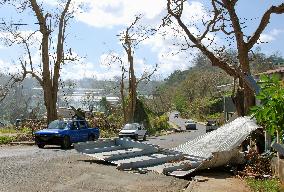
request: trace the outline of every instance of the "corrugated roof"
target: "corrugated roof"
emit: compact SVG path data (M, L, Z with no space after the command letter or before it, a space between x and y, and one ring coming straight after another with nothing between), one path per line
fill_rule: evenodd
M79 143L74 145L77 151L92 157L98 160L101 160L116 164L118 169L123 170L138 170L143 172L148 171L153 171L175 176L184 176L189 174L198 169L204 169L210 167L222 166L238 159L239 155L238 147L247 137L250 133L260 127L249 117L239 117L230 123L225 125L214 131L210 132L195 139L187 142L172 149L163 149L153 145L133 141L126 139L121 139L101 140L93 142Z

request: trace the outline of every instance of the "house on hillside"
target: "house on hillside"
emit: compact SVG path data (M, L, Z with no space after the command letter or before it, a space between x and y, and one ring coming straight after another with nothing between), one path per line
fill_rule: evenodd
M269 70L265 72L261 73L255 75L256 80L258 81L261 75L267 75L278 74L282 80L283 82L284 80L284 66L278 68L277 69Z
M280 67L276 69L266 71L255 75L254 77L250 76L249 81L252 82L252 86L254 84L256 85L253 87L257 87L256 84L257 80L258 82L261 75L267 75L278 74L284 83L284 67L283 65L279 65ZM235 113L236 109L231 97L224 97L224 113L225 121L229 121L229 120L233 115ZM233 84L229 84L225 85L217 86L221 93L222 92L227 91L232 88ZM256 101L257 103L259 102L257 101Z

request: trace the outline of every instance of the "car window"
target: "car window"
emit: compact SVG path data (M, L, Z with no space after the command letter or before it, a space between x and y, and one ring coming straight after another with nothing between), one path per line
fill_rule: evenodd
M206 124L211 126L212 125L216 125L216 121L212 120L208 120L207 122L208 123Z
M133 124L127 124L122 128L125 130L135 130L138 128Z
M187 120L186 123L194 123L194 121L192 120Z
M79 128L76 121L73 121L69 123L69 128L75 130L73 129L78 129Z
M60 120L56 120L52 121L48 126L48 129L64 129L66 127L67 123L67 122Z
M85 129L86 128L86 124L85 121L78 121L79 127L81 129Z

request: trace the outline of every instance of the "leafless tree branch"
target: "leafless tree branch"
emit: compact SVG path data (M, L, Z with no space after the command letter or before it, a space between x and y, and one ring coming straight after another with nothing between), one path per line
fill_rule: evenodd
M270 21L271 14L280 14L284 13L284 3L281 4L277 6L272 6L266 11L262 17L262 18L256 30L252 36L249 39L247 43L248 50L249 49L251 49L253 47L260 37L261 34L267 26Z

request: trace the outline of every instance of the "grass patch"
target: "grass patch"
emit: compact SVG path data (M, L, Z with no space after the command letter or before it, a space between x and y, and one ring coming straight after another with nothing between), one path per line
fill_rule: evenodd
M31 134L32 133L32 129L28 127L24 127L18 130L20 131L18 132L26 134Z
M16 127L10 126L12 127L8 127L0 128L0 134L10 134L21 133L28 134L32 132L31 128L27 127L22 127L18 129L14 128Z
M279 192L280 190L280 183L278 179L262 179L246 178L245 180L248 185L253 192Z
M7 144L12 142L17 139L15 138L17 137L12 136L0 136L0 145L5 144Z
M11 134L19 132L15 129L11 127L6 127L4 128L0 128L0 134Z

